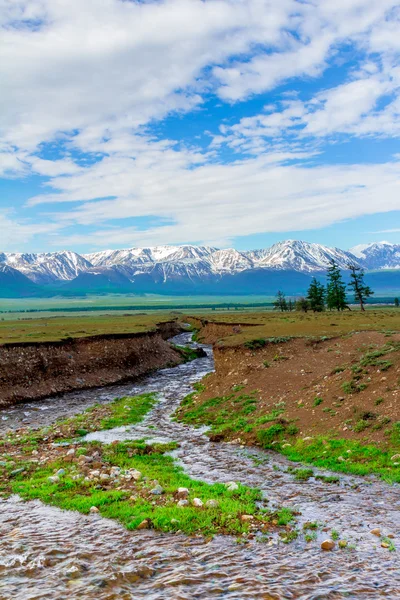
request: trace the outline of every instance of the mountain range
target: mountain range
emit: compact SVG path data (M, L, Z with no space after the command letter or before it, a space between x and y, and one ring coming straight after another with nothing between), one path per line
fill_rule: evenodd
M105 251L82 255L69 251L46 253L0 253L0 297L67 295L84 295L90 293L141 293L190 294L274 294L278 288L284 289L287 294L303 294L313 276L324 277L331 261L335 260L339 267L346 272L349 264L355 264L364 268L371 287L377 282L379 290L400 290L400 245L383 242L356 246L349 251L301 241L288 240L264 249L240 252L234 249L221 249L205 246L163 246Z

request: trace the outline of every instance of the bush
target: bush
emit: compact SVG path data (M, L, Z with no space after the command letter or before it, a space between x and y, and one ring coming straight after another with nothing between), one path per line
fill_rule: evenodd
M254 350L259 349L263 347L267 344L267 340L263 338L258 338L260 339L255 339L245 342L244 346L249 349Z
M285 431L285 427L281 424L275 424L270 427L266 429L258 431L258 439L263 446L267 448L270 447L272 442Z

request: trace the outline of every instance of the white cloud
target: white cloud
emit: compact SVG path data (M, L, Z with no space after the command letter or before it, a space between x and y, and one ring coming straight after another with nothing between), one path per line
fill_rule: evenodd
M202 101L198 92L206 83L200 80L204 67L224 61L231 55L247 52L254 43L277 43L283 27L288 25L295 0L284 0L270 12L271 2L267 0L170 0L144 3L104 0L100 3L94 0L19 0L16 5L3 0L0 4L0 14L6 26L2 31L0 74L2 89L0 101L0 129L5 140L20 147L29 148L67 132L97 128L100 135L121 128L135 128L176 110L188 110ZM37 19L37 25L33 28L27 25L27 19Z
M101 0L0 0L0 79L3 83L0 98L0 175L19 178L33 173L47 179L42 193L29 201L30 208L35 207L40 225L2 215L7 244L37 235L45 239L70 227L90 226L94 233L55 236L57 245L90 244L94 246L224 240L254 233L315 228L364 214L398 209L399 162L375 165L317 166L310 161L320 151L322 139L340 133L359 135L400 135L400 80L397 1L391 0L279 0L163 0L143 2ZM225 122L207 151L172 140L151 138L148 126L174 112L207 111L206 99L211 94L230 104L269 90L295 77L317 78L329 64L338 66L343 42L357 54L358 65L334 87L317 91L311 99L300 98L295 87L265 107L261 114L244 118L239 123ZM144 230L124 226L123 218L157 216L169 224ZM225 164L219 157L223 144L247 158ZM76 203L53 214L43 214L43 204ZM53 141L52 152L41 154L42 146Z
M54 222L34 223L30 223L25 220L18 219L8 211L0 211L0 220L1 242L0 252L6 250L20 252L24 250L35 238L39 240L56 233L60 229L60 225L58 225Z
M362 215L398 209L398 183L400 175L400 161L377 165L318 166L299 163L300 156L283 153L272 153L227 164L197 161L197 155L168 148L160 149L148 142L147 152L143 142L140 160L121 156L108 157L75 175L53 179L51 184L60 191L35 199L40 202L77 203L72 209L53 215L64 226L89 227L95 233L76 234L58 239L57 244L69 245L86 244L95 247L142 244L227 241L237 236L266 232L293 231L318 228ZM123 220L156 216L166 221L166 225L147 227L145 231L140 231L133 225L126 226ZM294 156L298 164L286 163ZM307 164L309 157L306 153L304 159Z

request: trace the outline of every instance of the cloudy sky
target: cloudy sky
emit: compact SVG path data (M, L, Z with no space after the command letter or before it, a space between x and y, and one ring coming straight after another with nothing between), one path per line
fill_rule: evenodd
M281 239L296 238L349 248L354 244L382 240L400 242L400 5L395 0L15 0L0 0L0 251L35 251L67 248L79 251L162 244L204 243L241 249L267 246Z

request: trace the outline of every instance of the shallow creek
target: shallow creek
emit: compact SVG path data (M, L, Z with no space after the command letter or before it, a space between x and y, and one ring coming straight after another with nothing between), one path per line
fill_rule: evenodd
M279 455L229 444L210 442L201 429L196 429L171 421L170 417L184 396L191 391L191 385L213 369L212 351L204 345L208 356L170 369L158 371L140 382L70 394L5 410L1 412L0 430L28 425L34 427L43 426L62 416L70 416L95 403L106 403L119 396L159 392L159 402L142 424L89 434L86 439L108 443L114 440L143 439L179 442L180 446L173 454L190 476L210 482L235 480L262 489L272 506L288 506L302 512L297 521L300 530L304 521L317 521L329 528L328 532L319 531L317 540L306 543L303 536L289 544L283 544L276 535L266 542L254 540L242 544L229 537L216 537L212 541L150 531L129 532L115 522L94 515L86 516L45 506L39 502L22 502L16 497L0 503L0 600L69 599L125 600L145 598L150 600L223 598L236 599L294 599L311 600L348 598L367 599L381 598L400 599L400 487L387 485L373 478L358 478L342 475L338 484L328 484L312 479L300 483L285 471L291 463ZM332 528L351 544L349 549L321 552L320 542L328 537ZM384 535L393 534L399 550L395 553L381 548L379 539L369 532L377 526ZM191 345L189 333L174 337L174 343Z

